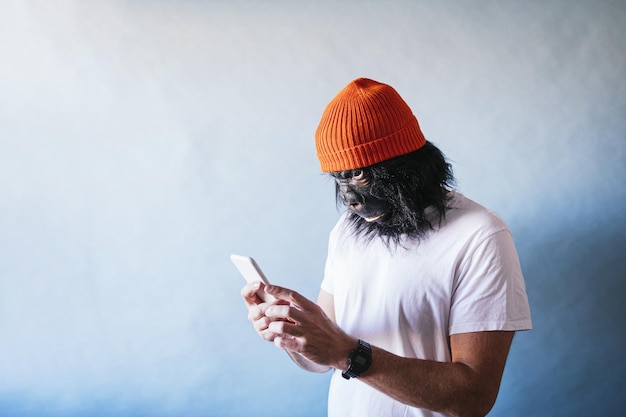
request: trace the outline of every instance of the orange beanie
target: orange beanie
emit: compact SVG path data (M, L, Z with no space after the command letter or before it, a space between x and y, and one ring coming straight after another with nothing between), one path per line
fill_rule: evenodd
M422 147L426 141L416 118L407 104L391 86L364 78L359 78L350 83L326 106L315 134L316 148L322 171L329 172L348 170L369 166L391 158L412 152Z

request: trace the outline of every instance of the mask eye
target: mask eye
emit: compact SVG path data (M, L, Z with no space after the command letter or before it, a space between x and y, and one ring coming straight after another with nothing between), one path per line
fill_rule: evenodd
M357 169L352 171L352 179L355 180L361 180L365 178L365 176L364 171L360 169Z

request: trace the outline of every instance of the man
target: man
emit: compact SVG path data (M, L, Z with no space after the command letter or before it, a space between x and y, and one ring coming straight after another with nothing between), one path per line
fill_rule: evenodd
M254 294L263 284L247 284L242 290L250 321L260 336L287 351L294 361L307 370L321 372L333 369L328 406L329 416L484 416L491 410L496 398L514 332L531 328L531 319L522 273L510 231L498 216L452 189L453 178L451 168L438 148L426 140L411 109L391 86L361 77L347 85L326 107L316 133L316 147L322 170L335 177L337 198L348 207L331 233L325 272L317 304L289 289L269 285L263 290L278 300L265 304Z

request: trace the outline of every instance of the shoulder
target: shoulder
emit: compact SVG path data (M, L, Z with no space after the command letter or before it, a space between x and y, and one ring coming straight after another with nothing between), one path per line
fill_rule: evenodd
M457 192L452 192L451 194L445 219L435 233L441 238L447 238L459 242L464 242L468 246L478 245L484 241L493 238L497 235L511 237L511 233L507 225L500 216L491 210Z
M463 195L462 193L453 191L448 202L448 209L446 214L445 225L449 227L460 227L494 232L504 230L508 230L508 227L502 218L497 213L474 201Z

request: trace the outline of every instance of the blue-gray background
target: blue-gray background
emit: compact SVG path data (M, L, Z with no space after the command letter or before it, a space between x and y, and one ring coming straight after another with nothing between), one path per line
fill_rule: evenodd
M513 230L523 266L534 320L534 330L516 336L493 416L568 416L623 415L625 407L625 270L626 4L622 1L283 1L20 1L0 0L0 416L325 416L328 376L301 372L280 350L256 337L249 324L238 292L243 282L227 259L231 251L255 256L272 280L315 298L322 277L327 235L337 216L332 183L319 172L312 136L324 106L349 81L362 75L392 84L415 111L425 133L453 161L460 191L498 212Z

